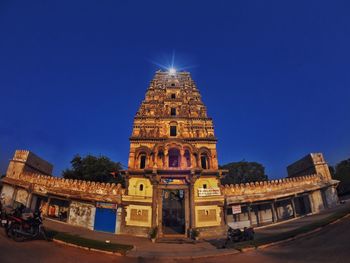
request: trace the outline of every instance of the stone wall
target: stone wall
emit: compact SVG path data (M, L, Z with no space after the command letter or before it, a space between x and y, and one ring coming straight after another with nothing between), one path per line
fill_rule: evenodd
M229 185L222 186L221 189L222 193L226 196L228 203L238 203L251 202L268 199L269 198L278 198L304 192L322 188L332 184L332 182L328 182L323 180L321 176L317 175L310 175L306 176L296 177L269 181L256 182L252 183Z
M66 179L32 173L11 174L10 172L3 180L4 183L20 186L31 190L31 192L41 194L43 195L52 194L65 197L73 197L84 200L101 201L106 202L117 203L121 203L121 196L124 190L120 184L116 185L117 184L102 183L86 181Z
M326 201L329 208L336 206L339 201L337 193L336 187L328 187L324 192Z
M125 207L126 216L125 217L125 221L127 226L151 227L152 221L152 208L151 206L137 205L129 205Z
M221 211L220 207L213 205L210 205L206 206L195 206L195 215L196 213L195 219L196 217L195 227L203 227L216 226L220 226L221 224Z
M92 204L74 201L72 201L70 205L69 212L69 216L68 223L74 225L85 227L91 229L95 228L94 227L95 214L96 210L95 206Z
M317 213L321 211L325 208L323 200L321 191L319 190L312 192L310 196L311 202L311 208L313 213Z
M4 201L3 201L5 206L13 205L12 204L13 199L12 201L12 199L14 195L15 188L13 186L4 184L2 190L2 192L1 193L4 199Z

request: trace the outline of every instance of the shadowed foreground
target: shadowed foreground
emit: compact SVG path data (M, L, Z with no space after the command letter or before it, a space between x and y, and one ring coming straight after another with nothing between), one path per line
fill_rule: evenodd
M348 262L350 255L350 251L348 241L350 234L350 218L348 217L335 224L330 225L318 232L302 239L290 242L283 245L270 248L233 255L213 258L188 260L152 259L142 259L119 257L92 252L70 247L62 246L52 242L40 241L36 241L17 243L5 237L3 230L1 228L0 239L0 248L1 254L0 261L4 263L11 262L62 262L66 263L71 262L159 262L213 262L217 263L224 262L231 262L260 263L265 262L269 263L286 262L316 262L320 263L325 262Z

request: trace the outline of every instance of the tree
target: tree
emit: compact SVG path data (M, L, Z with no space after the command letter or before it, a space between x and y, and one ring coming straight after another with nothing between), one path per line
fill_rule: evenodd
M344 160L337 164L335 168L334 179L339 180L340 182L338 189L339 194L345 194L350 193L350 158L345 160Z
M124 180L120 173L122 166L120 162L115 162L111 161L108 157L104 156L100 156L86 155L84 158L79 155L75 155L71 161L71 168L67 169L62 172L62 176L67 179L74 179L90 181L109 183L120 183L124 184Z
M234 184L245 183L268 180L268 176L265 173L265 169L263 165L259 163L255 162L239 161L241 162L233 162L220 166L220 169L224 169L229 170L228 174L222 179L222 184Z

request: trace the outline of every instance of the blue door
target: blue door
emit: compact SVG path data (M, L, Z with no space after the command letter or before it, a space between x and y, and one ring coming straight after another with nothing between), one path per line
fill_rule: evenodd
M116 211L115 209L97 208L96 207L95 221L94 226L94 230L100 231L107 232L115 233L116 217Z

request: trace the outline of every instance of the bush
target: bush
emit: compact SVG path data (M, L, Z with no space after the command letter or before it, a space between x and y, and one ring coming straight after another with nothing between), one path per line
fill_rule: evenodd
M151 228L149 235L151 239L155 239L157 237L158 229L157 227L153 227L155 228Z
M198 229L195 228L191 229L191 230L190 234L192 239L194 239L198 237L199 237L200 232L199 231Z

